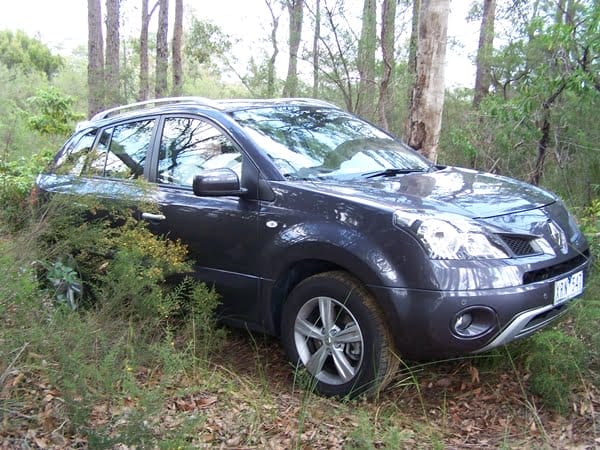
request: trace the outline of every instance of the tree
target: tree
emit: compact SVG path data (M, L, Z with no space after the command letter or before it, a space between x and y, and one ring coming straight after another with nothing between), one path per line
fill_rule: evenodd
M275 82L276 74L275 69L276 65L276 61L279 51L277 38L277 34L281 12L276 9L276 5L281 3L272 0L264 0L269 11L271 18L271 27L270 40L272 48L272 52L267 62L267 88L266 95L269 99L275 95Z
M149 72L148 49L148 32L150 19L158 5L157 1L149 12L148 0L142 0L141 28L140 37L140 62L139 85L138 101L142 101L147 99L149 94Z
M174 97L182 94L183 80L182 49L183 19L183 0L176 0L175 7L175 17L172 44L173 83L172 92Z
M104 108L105 104L104 69L102 22L101 5L100 0L88 0L88 113L91 116Z
M490 63L493 47L496 0L483 0L483 12L481 22L479 40L476 61L476 74L474 90L473 107L478 108L484 96L488 94L491 82Z
M215 62L224 57L226 53L230 50L232 45L230 36L225 33L219 26L207 21L201 21L193 16L191 26L186 36L186 40L184 52L189 59L197 66L214 64Z
M417 52L418 41L419 31L419 19L421 8L421 0L412 0L412 7L411 32L409 42L409 52L408 61L409 73L413 79L416 78Z
M406 130L406 140L409 145L434 162L437 160L438 143L440 135L444 96L444 73L448 18L449 12L449 0L422 0L419 15L419 30L416 62L416 78L413 85L411 97L411 105Z
M542 185L561 194L572 204L585 205L598 196L600 189L600 158L597 150L600 139L600 129L597 125L597 112L600 107L600 3L593 0L538 0L533 2L511 1L497 1L495 20L497 32L494 51L490 59L492 85L488 93L482 100L478 109L474 109L472 90L455 90L445 103L445 119L443 135L444 161L453 164L463 165L471 163L474 168L508 175Z
M322 89L334 89L338 91L347 110L353 113L356 109L356 87L354 81L355 77L356 49L357 37L348 25L349 21L346 14L345 3L336 1L333 6L326 0L323 3L323 20L319 36L320 49L319 54L319 72L322 76L320 82Z
M313 66L313 82L312 97L318 97L319 85L319 42L320 38L321 16L321 9L320 0L316 0L314 16L314 29L312 54Z
M28 124L29 128L40 133L54 135L67 136L72 132L73 128L74 122L81 119L81 115L73 112L74 98L63 94L55 88L51 86L46 89L41 89L36 92L36 95L27 100L37 112L28 118Z
M53 54L47 46L37 39L29 37L23 31L19 30L14 32L7 30L0 32L0 63L4 64L8 69L17 68L26 73L33 71L38 71L44 73L49 80L64 64L62 57Z
M357 113L367 119L374 120L374 102L376 89L375 72L375 55L377 43L376 28L376 0L364 0L363 4L362 25L361 33L358 45L358 52L357 67L359 74L359 83L357 103Z
M379 96L377 109L378 113L379 123L385 130L389 129L387 117L387 103L390 96L389 84L392 78L394 67L395 22L396 12L396 0L383 0L381 18L381 43L383 71L380 83Z
M119 57L120 43L119 29L120 13L119 8L120 4L120 0L106 0L106 37L105 60L105 80L106 86L111 88L106 90L106 97L105 106L111 107L121 103L120 88L120 61Z
M158 27L156 45L156 56L155 79L155 97L158 98L163 97L167 94L168 84L167 76L168 70L168 8L169 0L159 0L159 6Z
M289 17L289 61L286 81L283 90L283 97L293 97L297 96L298 84L298 75L297 71L298 55L301 40L303 20L303 8L304 0L286 0L286 5L288 9Z

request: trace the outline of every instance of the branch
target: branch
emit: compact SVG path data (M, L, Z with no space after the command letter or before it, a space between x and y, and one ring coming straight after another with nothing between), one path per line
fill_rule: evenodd
M29 344L27 341L19 350L17 354L0 377L0 386L3 385L6 380L7 379L10 372L15 363L19 358Z

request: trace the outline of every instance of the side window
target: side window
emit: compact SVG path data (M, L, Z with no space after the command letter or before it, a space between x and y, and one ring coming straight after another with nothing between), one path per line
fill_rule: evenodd
M93 130L74 140L68 144L68 146L56 162L54 172L60 175L80 175L82 172L86 163L90 156L91 149L97 134L97 130Z
M199 119L185 118L166 118L161 139L158 166L158 182L166 184L172 184L192 187L193 177L203 170L222 168L232 168L240 177L241 173L242 156L231 140L216 127L208 122Z
M129 179L137 178L143 175L144 165L148 151L150 146L155 120L146 120L146 121L126 123L115 127L112 131L112 135L107 137L108 145L104 140L104 134L101 138L97 150L98 155L101 159L101 150L106 151L107 146L106 162L104 166L104 176L109 177Z
M104 167L106 162L106 158L112 132L112 128L103 130L97 143L89 153L83 169L82 174L88 176L104 176Z

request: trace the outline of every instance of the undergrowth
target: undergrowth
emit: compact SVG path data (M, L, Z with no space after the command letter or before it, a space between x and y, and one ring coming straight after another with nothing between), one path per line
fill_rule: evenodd
M164 406L164 400L184 376L199 380L209 369L209 356L220 349L224 331L216 326L214 312L219 300L215 292L185 274L191 270L186 247L180 243L155 236L142 223L132 219L133 210L125 206L106 205L97 198L81 197L67 202L58 198L28 211L31 216L19 220L19 226L2 222L2 226L11 236L0 240L0 371L3 388L0 414L9 425L3 428L4 436L14 434L12 444L19 446L19 433L23 427L46 429L45 421L60 427L63 436L86 435L101 448L120 444L156 446L157 439L144 423L147 417ZM62 275L83 281L83 294L76 304L67 304L55 295L53 280ZM61 400L50 417L22 413L34 404L43 400L30 395L33 382ZM107 418L98 427L98 406L103 404L123 410L126 417Z

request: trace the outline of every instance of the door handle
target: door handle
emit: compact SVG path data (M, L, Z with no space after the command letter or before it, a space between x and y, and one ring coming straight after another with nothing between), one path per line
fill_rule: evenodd
M156 214L143 212L141 216L143 220L154 221L162 221L166 219L166 216L162 214Z

